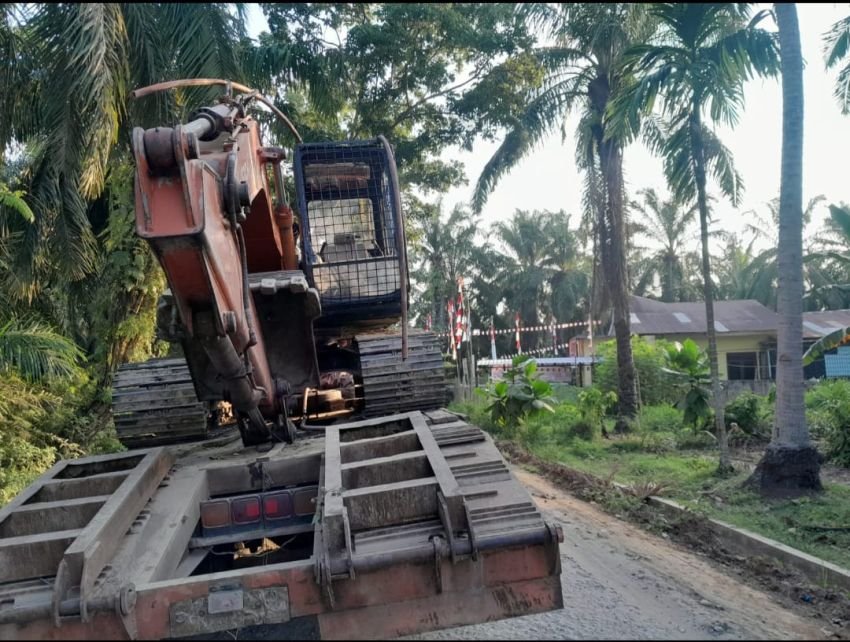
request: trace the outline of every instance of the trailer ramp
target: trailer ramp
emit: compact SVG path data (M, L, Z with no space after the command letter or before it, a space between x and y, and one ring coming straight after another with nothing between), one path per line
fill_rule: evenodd
M325 639L388 638L561 608L560 529L545 522L525 489L515 480L489 436L453 414L439 410L407 413L332 426L320 435L262 453L240 444L162 448L59 463L0 513L0 596L0 639L151 639L205 637L282 639L292 634ZM205 505L242 506L252 503L264 512L247 524L228 523L211 535L200 516ZM18 513L41 509L72 511L77 521L38 521L50 527L21 529ZM264 514L271 504L292 507L288 517ZM88 475L57 479L58 473L73 466ZM42 555L39 565L21 562L25 551L30 559Z

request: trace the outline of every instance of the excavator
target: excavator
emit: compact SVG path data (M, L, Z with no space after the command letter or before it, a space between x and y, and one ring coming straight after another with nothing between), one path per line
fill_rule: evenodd
M157 309L157 336L181 347L184 357L126 365L117 373L113 394L113 413L118 436L128 448L203 437L221 416L216 411L223 402L230 405L245 445L292 439L297 425L358 415L368 417L395 411L437 409L448 397L439 345L433 333L408 336L406 317L408 292L407 253L396 166L391 146L383 136L373 140L298 144L293 161L297 217L287 200L283 164L289 158L286 149L261 145L259 123L246 113L255 92L232 98L233 82L221 104L200 109L186 125L133 130L133 147L136 164L136 223L138 235L148 241L163 268L169 286ZM136 92L137 97L179 85L172 82ZM387 332L400 322L401 331Z
M157 335L173 344L175 356L120 367L113 386L113 417L126 451L59 461L0 509L0 639L383 639L562 608L560 528L545 519L486 433L443 407L448 401L439 344L432 334L407 329L408 281L405 227L393 150L387 139L304 143L287 117L261 93L229 80L188 78L135 90L135 99L181 87L213 85L225 88L217 103L195 111L184 124L134 130L136 233L147 241L165 273L168 287L157 306ZM262 125L253 115L261 103L291 129L298 143L292 152L262 143Z

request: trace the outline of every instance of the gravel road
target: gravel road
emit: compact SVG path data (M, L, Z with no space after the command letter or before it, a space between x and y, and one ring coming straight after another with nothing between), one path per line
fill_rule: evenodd
M720 640L755 639L823 639L828 634L812 621L786 610L764 593L741 583L715 569L703 558L618 519L561 491L541 477L516 468L513 473L529 490L548 520L560 523L566 537L561 549L564 610L411 636L404 639L505 639L528 640L555 639L697 639Z

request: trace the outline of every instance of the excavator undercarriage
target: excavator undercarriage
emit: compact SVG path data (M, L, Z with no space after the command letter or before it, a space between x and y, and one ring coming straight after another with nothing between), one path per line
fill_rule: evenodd
M402 358L402 342L400 334L382 333L356 335L353 345L361 366L358 374L339 371L328 373L329 392L320 388L305 390L296 419L313 423L357 416L377 417L398 412L435 410L449 402L449 392L445 380L441 348L434 333L410 332L407 359ZM124 365L118 371L113 386L113 415L118 438L127 448L144 447L204 439L215 435L217 430L230 424L229 403L199 402L188 365L183 358L166 358ZM340 372L343 376L348 381L340 385Z

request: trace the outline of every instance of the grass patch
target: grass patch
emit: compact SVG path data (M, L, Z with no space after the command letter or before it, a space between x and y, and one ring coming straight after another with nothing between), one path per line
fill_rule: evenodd
M577 442L564 446L550 443L532 448L532 452L542 458L602 477L613 476L614 481L625 483L651 481L662 482L679 490L701 490L712 485L717 464L712 457L674 454L654 454L640 451L640 441L628 438L627 439L596 440L591 442Z
M766 500L755 493L739 488L750 473L746 472L721 480L715 474L718 460L714 454L673 453L655 454L622 448L624 444L640 444L636 438L627 438L606 443L602 440L588 443L580 442L565 446L550 443L531 449L534 454L549 461L557 462L574 469L625 484L659 483L666 489L663 494L705 515L749 530L820 558L850 569L850 487L827 483L824 493L815 496L789 500Z
M769 500L761 498L757 493L740 489L740 484L747 474L741 474L722 484L715 490L698 498L682 493L683 503L705 515L760 534L850 570L850 488L836 484L826 484L824 492L813 496L787 500Z
M492 426L484 409L484 399L453 405L451 409L465 413L472 422L491 432L497 438L520 443L528 452L546 462L560 464L574 471L627 485L650 487L655 484L664 489L661 494L688 506L701 514L747 529L846 568L850 568L850 529L850 515L850 487L828 483L823 494L791 500L768 500L740 487L750 473L742 472L728 478L717 478L718 455L712 441L676 425L677 411L662 406L643 413L643 420L633 433L602 438L599 433L589 436L576 429L581 417L574 405L560 403L553 413L542 413L528 418L522 426L509 431Z

